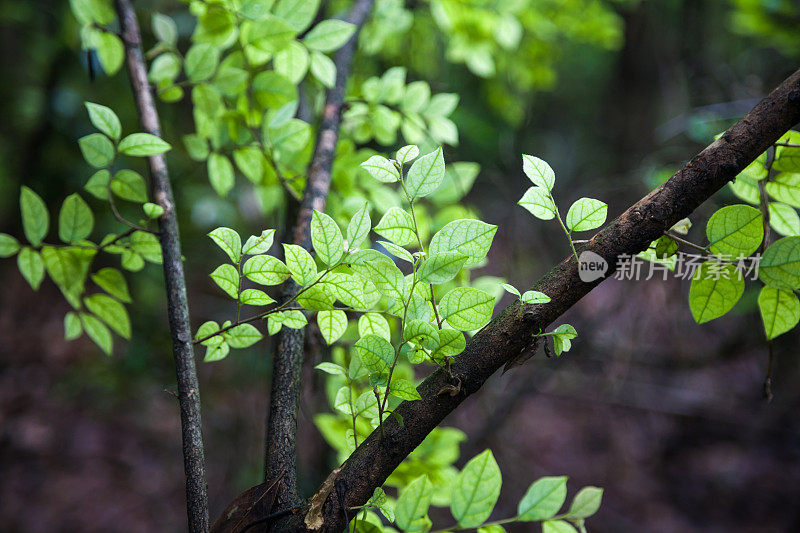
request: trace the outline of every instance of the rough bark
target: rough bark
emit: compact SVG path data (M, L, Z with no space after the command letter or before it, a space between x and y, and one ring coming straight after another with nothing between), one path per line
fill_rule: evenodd
M167 298L168 314L177 379L182 431L182 443L186 481L186 494L189 532L208 532L209 519L199 392L193 349L184 271L183 267L177 217L166 160L164 154L147 157L152 183L153 201L164 208L164 213L158 220ZM160 123L151 88L147 79L147 69L142 49L140 32L134 9L129 0L117 0L116 4L125 50L127 69L143 132L161 137Z
M282 527L280 531L310 531L339 532L346 526L342 509L363 505L408 454L452 411L471 394L477 391L492 374L519 355L530 344L532 335L542 331L603 280L587 283L580 280L574 256L569 256L531 287L550 296L552 301L546 305L524 306L520 314L519 303L512 304L473 338L451 368L452 378L443 370L435 371L418 388L422 400L402 403L396 411L403 419L402 427L392 417L386 421L383 440L376 430L358 447L348 460L331 474L303 512ZM716 141L697 155L667 181L628 209L594 236L588 243L578 248L579 252L590 250L605 259L610 267L605 277L613 274L619 256L639 253L677 222L690 214L703 202L732 179L785 132L800 120L800 72L798 70ZM458 394L439 393L457 386ZM337 494L344 494L344 501L339 501Z
M297 488L296 453L297 414L301 383L305 330L283 328L279 335L277 351L274 358L270 402L266 428L265 451L265 480L271 480L283 476L278 498L278 506L295 505L300 499ZM291 234L293 243L311 249L310 225L314 209L323 211L330 185L331 172L341 121L345 92L357 44L358 30L349 41L336 52L334 59L337 69L337 77L334 87L327 91L324 109L304 193ZM346 19L360 29L371 10L374 0L358 0ZM284 301L294 297L300 288L293 280L288 280L283 292Z

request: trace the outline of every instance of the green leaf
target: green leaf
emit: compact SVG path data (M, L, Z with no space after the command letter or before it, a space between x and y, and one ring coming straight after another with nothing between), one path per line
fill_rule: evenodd
M445 283L453 279L460 271L469 257L459 252L443 252L429 255L418 271L419 280L425 282L433 284L438 284Z
M518 505L518 519L522 521L540 521L554 516L562 506L566 498L567 492L566 484L567 480L566 476L558 477L543 477L532 483Z
M360 167L365 169L373 178L383 183L391 183L399 181L400 177L398 169L391 161L380 155L374 155L360 165Z
M317 369L332 375L340 375L347 376L347 370L343 367L337 364L329 362L324 362L315 366L315 369Z
M307 320L305 316L301 311L297 310L283 311L281 321L285 326L294 329L299 329L303 327L307 324Z
M151 156L165 153L171 149L171 145L156 136L146 133L134 133L123 138L118 147L119 152L126 155L140 157Z
M321 22L316 25L307 33L303 39L303 43L310 49L322 52L330 52L342 47L353 34L356 28L353 24L343 21L335 19L329 19Z
M606 219L607 215L607 204L598 200L584 197L579 199L573 203L568 212L566 218L566 225L569 230L574 231L584 231L594 229L602 226Z
M328 345L332 344L344 334L348 323L346 313L341 310L324 310L317 313L317 322L324 339Z
M263 285L278 285L290 277L291 273L284 263L275 257L264 255L257 255L247 260L243 266L243 274L250 280Z
M334 87L336 81L337 71L335 63L326 55L320 52L312 51L310 58L310 69L313 76L324 86L329 89Z
M488 323L491 318L494 306L494 297L483 291L469 287L458 287L448 292L442 299L440 305L440 311L449 324L454 328L464 331L476 330Z
M292 276L299 285L304 286L313 282L317 275L317 269L316 264L307 250L301 246L289 244L283 244L286 262L286 265L290 271Z
M395 517L397 526L404 530L408 530L414 521L426 515L433 495L433 486L425 474L412 481L402 490L395 506Z
M800 217L795 209L789 205L777 202L771 202L768 207L770 226L778 233L784 236L800 236Z
M330 216L315 209L313 212L310 227L311 238L314 249L318 257L325 263L330 266L335 266L342 258L344 250L343 238L340 230L337 224Z
M220 50L216 47L208 43L196 43L188 51L185 57L185 68L188 79L193 82L205 81L213 76L218 66L220 58Z
M103 169L96 172L92 175L84 186L85 190L100 200L108 200L108 187L111 177L110 173L107 169Z
M44 277L44 263L40 254L32 248L26 246L22 248L17 257L17 264L21 274L34 290L38 290Z
M391 340L391 332L390 327L386 319L380 313L365 313L359 318L358 325L359 336L362 337L370 334L379 336L390 342Z
M181 71L182 67L181 59L175 53L166 53L160 55L154 59L150 66L148 76L148 80L158 85L159 89L172 85ZM163 96L163 92L160 94Z
M16 254L20 249L20 244L18 240L12 236L4 233L0 233L0 258L5 258L10 257Z
M521 296L520 300L524 303L529 304L540 304L547 303L551 301L550 297L543 293L538 291L527 291Z
M319 0L279 0L273 13L287 22L295 31L300 32L306 29L313 21L319 6Z
M242 253L248 255L253 255L266 253L272 245L274 239L275 229L266 229L268 230L263 230L260 236L250 236L242 248Z
M565 521L561 520L550 520L542 523L542 533L577 533L577 530L569 523Z
M523 155L523 170L526 175L536 186L541 187L549 191L553 189L555 178L555 173L548 163L537 157L529 155Z
M130 303L131 299L127 283L122 273L117 269L109 267L101 268L97 273L91 275L91 279L100 287L108 293L123 302Z
M518 204L527 210L537 218L544 220L551 220L557 215L556 207L549 193L545 188L535 186L529 188L519 201Z
M84 285L90 264L97 252L93 249L70 247L63 247L57 248L44 246L41 251L46 270L50 277L58 286L62 293L71 305L76 309L80 308L80 297L84 291Z
M78 194L74 193L67 197L62 205L59 216L59 236L62 241L66 243L70 243L84 239L88 237L92 230L94 225L94 218L89 206Z
M156 219L162 216L164 212L164 208L157 204L149 202L145 202L142 207L144 213L147 218L151 219Z
M97 30L92 39L94 47L96 48L99 59L104 71L109 75L115 74L121 68L124 58L124 47L120 38L115 34L111 32L105 32Z
M242 291L239 298L240 302L245 305L260 306L265 306L276 301L269 296L262 290L249 288Z
M584 519L596 513L600 507L603 493L603 488L588 486L581 489L574 498L565 518L574 519Z
M219 227L207 234L228 256L234 264L238 263L242 256L242 247L241 238L235 230L225 227Z
M46 235L48 231L49 223L49 215L46 206L40 197L31 189L23 185L21 188L20 199L20 206L23 229L25 235L28 241L34 246L39 246Z
M800 173L780 173L773 179L765 184L767 194L776 200L800 209Z
M171 17L155 12L154 12L151 18L151 27L153 32L157 39L167 45L173 47L176 45L178 38L178 32L176 24Z
M105 135L100 133L94 133L86 136L81 137L78 141L82 154L87 163L97 168L102 168L108 166L113 162L115 155L115 149L113 144L109 138Z
M487 450L468 461L456 479L453 488L450 507L453 515L461 527L475 527L483 523L490 515L499 496L502 480L500 471L491 451Z
M800 302L797 297L792 291L776 289L765 285L761 290L758 299L758 303L767 339L770 340L794 328L800 320Z
M434 254L453 251L465 254L468 258L464 266L472 266L483 260L490 248L498 227L475 219L458 219L447 224L433 236L428 250L430 254Z
M760 205L760 194L758 181L745 175L743 173L736 177L734 181L730 182L729 186L734 195L744 201L754 205Z
M440 146L437 150L419 158L412 164L404 181L405 189L411 199L427 196L436 191L443 182L445 175L445 164L441 147Z
M491 524L477 528L477 533L507 533L504 527L500 525L494 524Z
M408 262L413 264L415 260L411 253L404 248L393 243L388 241L377 241L377 244L379 244L392 255L397 258Z
M354 214L349 223L347 229L348 250L355 250L362 244L369 234L371 227L371 220L369 212L369 206L366 204Z
M243 349L251 346L263 338L263 335L251 324L246 323L235 326L223 334L225 339L231 348Z
M116 173L110 185L111 191L120 198L130 201L143 203L148 200L147 193L147 186L143 177L137 172L127 169L122 169Z
M417 238L416 234L414 221L411 214L398 207L391 207L384 215L374 229L376 233L401 246L406 246L416 242Z
M225 197L229 191L234 187L234 171L233 166L228 158L222 154L215 152L209 155L207 162L207 169L210 183L219 196Z
M784 237L770 245L762 256L759 265L759 279L768 285L778 289L791 290L800 288L800 237Z
M204 362L211 362L218 361L223 359L229 355L230 347L227 343L223 342L222 343L211 345L207 347L206 352L204 358Z
M89 102L85 102L91 123L101 132L105 134L109 137L115 140L119 140L121 133L121 124L119 119L113 110L105 106Z
M239 273L234 265L224 264L216 268L210 275L210 276L228 295L237 300L240 281Z
M734 259L740 256L749 256L759 247L764 237L763 222L762 216L759 210L749 206L738 204L724 207L715 212L708 221L706 233L710 243L709 247L712 253Z
M437 327L429 322L424 320L416 320L412 319L407 322L403 334L403 338L408 341L432 351L436 349L439 345L439 333Z
M153 234L142 231L135 231L131 237L130 242L131 248L144 257L147 261L158 264L162 264L161 250L161 246L157 237Z
M371 261L365 265L367 275L364 277L372 282L380 293L398 300L402 300L404 295L405 279L402 273L399 269L388 257L384 259L376 261Z
M399 378L392 381L391 386L389 389L390 394L404 400L412 401L422 399L414 384L406 379Z
M406 145L398 150L395 157L397 162L402 166L402 165L415 159L419 156L420 151L417 145Z
M79 316L73 312L67 312L64 317L64 334L67 341L79 338L82 333L82 328Z
M432 355L435 360L439 361L446 357L454 357L460 354L466 348L466 340L464 334L460 331L452 329L443 329L439 331L439 345L435 352Z
M258 184L262 181L267 163L261 150L254 146L241 147L234 151L233 156L234 161L241 172L253 183Z
M518 298L522 297L518 289L511 285L506 283L501 283L500 285L505 291L510 293L514 295Z
M744 292L744 281L738 270L732 264L723 264L712 261L707 261L699 266L694 273L690 287L689 296L689 304L693 317L699 325L726 314L738 301Z
M300 82L305 76L309 66L309 53L305 46L296 41L291 43L285 48L276 53L273 59L274 70L279 73L285 76L291 81L296 84Z
M105 294L94 294L84 298L84 303L89 311L96 315L102 320L114 331L126 339L130 339L131 331L131 326L129 317L124 305L113 298Z
M372 373L380 373L386 370L394 363L395 351L391 344L385 338L372 334L368 334L361 337L355 344L356 351L365 367Z
M281 152L293 153L301 151L307 145L311 138L311 130L309 124L301 120L292 118L285 124L277 128L269 127L269 138L275 149Z
M429 84L423 80L410 83L405 87L405 91L401 103L401 108L404 113L418 113L422 112L429 102L431 93ZM397 158L398 162L402 162L405 158Z
M108 328L97 318L87 313L79 313L80 322L84 330L87 334L107 355L111 355L113 343L112 337Z

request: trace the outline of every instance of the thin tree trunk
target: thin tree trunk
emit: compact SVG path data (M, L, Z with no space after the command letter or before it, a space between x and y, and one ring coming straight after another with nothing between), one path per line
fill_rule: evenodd
M208 499L203 447L199 389L195 366L185 280L176 212L165 155L147 157L151 176L154 201L164 209L164 213L158 220L167 298L168 314L177 376L178 394L181 416L183 452L186 481L186 495L189 531L193 533L209 531ZM125 49L127 68L143 132L161 137L159 118L147 76L147 70L141 44L141 37L134 9L129 0L115 0Z

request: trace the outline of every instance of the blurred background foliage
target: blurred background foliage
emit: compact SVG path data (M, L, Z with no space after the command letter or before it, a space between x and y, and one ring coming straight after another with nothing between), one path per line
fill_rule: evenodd
M558 234L514 206L526 186L518 154L533 153L549 161L571 199L588 194L608 202L611 217L665 178L798 66L800 11L792 0L407 0L377 0L377 17L365 26L350 91L355 95L368 80L394 66L406 67L406 81L427 80L433 93L459 93L460 103L450 116L461 135L446 148L447 161L477 161L482 169L463 204L500 227L486 274L504 276L520 288L530 284L568 251ZM567 317L582 334L565 360L530 362L525 368L492 379L484 392L447 422L468 432L462 458L491 445L506 476L505 505L510 508L531 478L566 473L580 483L606 486L603 509L594 520L594 531L787 531L799 529L800 430L796 331L776 344L776 400L768 406L759 399L767 358L752 297L740 303L740 315L701 327L694 325L685 302L686 286L673 280L630 283L607 281ZM126 531L179 530L183 527L180 447L172 365L159 266L129 277L135 295L133 341L118 344L110 360L85 339L71 344L62 341L63 298L49 281L34 296L10 262L1 263L0 322L0 528L6 531ZM85 99L112 106L129 132L138 124L125 74L90 80L86 55L80 51L79 27L66 2L8 0L0 8L0 231L19 235L18 190L23 183L38 191L51 206L83 186L91 171L82 159L75 140L91 131L82 103ZM261 445L269 379L269 354L261 347L200 367L213 513L219 511L236 492L259 481ZM216 196L209 187L204 164L194 162L177 141L170 162L179 209L194 325L217 316L224 301L206 277L216 259L205 233L222 224L250 233L282 222L283 208L243 179L226 199ZM316 486L336 458L309 420L325 407L320 378L309 372L301 417L301 474L307 491ZM176 18L182 43L192 34L194 20L180 1L137 1L141 13L163 12ZM161 105L165 139L174 140L195 130L189 106ZM724 191L700 210L696 222L733 197ZM324 3L328 16L342 12L350 2L336 0ZM352 178L343 164L334 180L344 184ZM112 215L98 208L99 226L111 224ZM338 147L343 156L355 149L347 141ZM146 45L155 42L143 17Z

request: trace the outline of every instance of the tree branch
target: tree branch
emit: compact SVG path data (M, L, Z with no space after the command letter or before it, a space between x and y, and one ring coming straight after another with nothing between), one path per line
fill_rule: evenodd
M450 368L451 377L444 370L436 370L418 388L422 400L401 403L396 412L402 416L402 426L392 417L384 423L384 439L374 431L354 452L342 466L332 472L305 510L280 531L309 531L340 532L346 525L342 509L363 505L400 463L452 411L471 394L477 391L492 374L519 355L529 345L532 336L542 331L603 280L587 283L579 279L575 257L571 255L536 283L533 288L550 296L551 302L544 305L526 305L520 310L520 302L512 304L475 336ZM638 253L726 184L800 119L800 71L797 71L716 141L701 152L682 169L600 231L586 244L579 247L579 252L591 250L609 263L607 277L613 273L619 256ZM438 392L460 380L460 390L455 396ZM343 502L338 501L338 492L345 493ZM344 487L344 491L333 491L330 487Z
M154 201L165 210L158 220L167 298L168 314L176 369L182 430L182 443L186 481L186 494L189 531L193 533L208 531L209 525L208 504L201 422L199 389L194 358L185 281L176 211L165 156L161 154L147 158L152 181ZM159 118L147 76L147 70L141 44L141 37L134 9L130 0L116 0L116 8L119 19L125 50L127 68L142 128L146 132L161 138Z
M284 475L278 502L279 506L292 506L299 502L300 498L297 488L296 455L297 414L301 382L305 330L283 328L279 336L273 367L270 403L266 428L265 451L265 479L269 480ZM356 50L358 34L372 8L374 0L358 0L346 19L357 26L357 32L335 53L334 62L337 68L337 77L334 87L328 90L319 131L302 201L297 212L297 218L291 234L294 244L311 250L310 225L314 209L323 211L329 189L331 173L341 122L341 116L346 87ZM284 301L293 298L300 288L291 278L284 287Z

